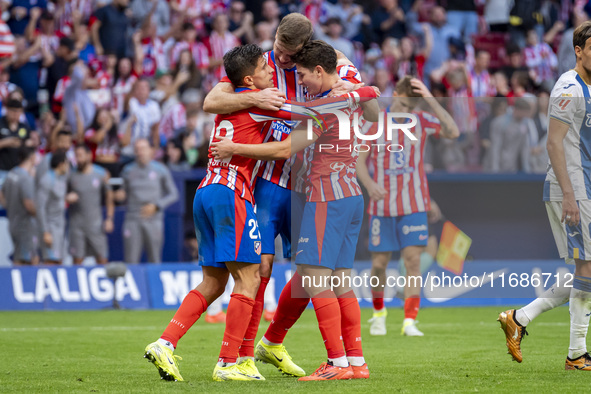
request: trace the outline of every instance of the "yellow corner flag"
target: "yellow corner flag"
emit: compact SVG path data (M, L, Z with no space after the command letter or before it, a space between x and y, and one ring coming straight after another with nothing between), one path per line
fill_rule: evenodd
M472 242L471 238L449 221L444 223L436 259L439 266L457 275L462 274L464 262Z

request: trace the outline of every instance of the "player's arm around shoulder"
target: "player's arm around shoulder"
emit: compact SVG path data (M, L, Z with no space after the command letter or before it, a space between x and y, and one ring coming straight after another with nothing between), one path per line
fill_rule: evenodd
M205 98L203 105L204 111L216 114L227 114L253 107L269 110L279 110L285 101L285 94L276 88L270 88L258 91L239 93L234 92L234 86L229 82L219 82L208 94Z
M453 139L458 138L460 134L459 129L451 114L443 108L424 84L423 82L415 78L411 82L415 92L420 93L425 100L430 106L441 125L440 136L444 138Z

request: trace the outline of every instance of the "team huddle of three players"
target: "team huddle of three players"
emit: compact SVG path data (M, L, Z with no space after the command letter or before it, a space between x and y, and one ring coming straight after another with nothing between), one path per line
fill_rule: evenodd
M350 126L347 138L338 132L343 115L351 124L366 111L379 117L378 90L361 84L358 70L346 59L339 59L334 49L324 42L305 39L294 53L280 32L285 19L279 27L274 50L264 54L256 45L247 45L233 49L223 57L227 75L210 95L221 86L232 86L234 93L224 92L224 101L228 107L245 95L270 87L280 88L287 98L306 98L306 102L285 100L278 111L251 107L217 115L210 145L210 158L206 176L195 193L193 212L204 281L188 294L160 338L146 347L145 357L155 365L164 380L182 380L173 352L179 340L199 318L209 304L222 294L230 273L236 282L228 307L226 325L218 361L213 372L213 380L265 380L254 364L255 359L272 364L285 373L307 380L363 379L369 377L369 370L363 357L359 305L353 290L345 283L332 289L324 277L350 275L364 211L362 191L357 181L356 167L359 151L354 147L358 140ZM303 312L311 299L327 352L328 360L309 376L293 362L282 344L286 334ZM264 294L270 276L275 239L279 234L284 239L284 255L294 260L298 269L282 291L274 318L265 334L255 347L255 340L263 308ZM416 214L424 215L429 208L427 185L419 187L421 208L413 202ZM404 315L413 321L418 311L419 297L407 298ZM416 160L421 160L423 143L412 145ZM439 123L432 119L432 127L422 127L438 134ZM298 239L297 252L291 250L290 239ZM386 204L395 206L396 193L394 189L394 198L386 197ZM304 276L315 278L305 286ZM290 233L292 229L300 229L296 238ZM392 206L387 208L395 212L403 208ZM271 264L265 264L264 256L270 256ZM378 303L383 301L383 292L378 293ZM418 121L428 122L419 115ZM418 138L424 140L427 131Z

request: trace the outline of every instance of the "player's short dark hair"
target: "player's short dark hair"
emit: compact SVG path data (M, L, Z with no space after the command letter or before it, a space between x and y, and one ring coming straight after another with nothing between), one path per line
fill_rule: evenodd
M35 154L35 148L23 146L18 149L17 155L18 153L18 159L19 165L23 163Z
M82 149L86 151L88 153L92 152L91 151L90 147L87 144L83 143L78 143L77 145L76 143L75 149Z
M50 168L53 169L57 168L59 165L67 161L66 151L62 150L55 151L52 155L50 162Z
M415 98L422 97L421 94L415 92L411 84L412 76L406 75L396 83L395 90L398 95L403 95L407 97L413 97Z
M584 50L587 39L591 37L591 21L586 21L580 25L574 30L573 35L573 48L578 46Z
M325 42L320 40L313 40L307 42L297 54L293 57L294 61L299 67L303 67L310 70L314 69L316 66L320 66L329 74L333 74L336 72L337 62L337 56L334 48Z
M261 48L254 44L247 44L232 49L223 56L223 62L226 73L232 84L236 87L243 85L243 81L244 77L254 74L254 71L258 65L259 59L263 56L263 52Z

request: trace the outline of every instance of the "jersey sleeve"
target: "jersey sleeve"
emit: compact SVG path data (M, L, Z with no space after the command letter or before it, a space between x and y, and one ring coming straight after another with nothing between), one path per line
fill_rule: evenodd
M432 114L428 112L419 112L419 121L424 131L427 135L433 135L437 137L440 135L441 129L441 124L438 118Z
M277 120L303 120L311 117L314 118L321 115L333 114L338 110L352 106L356 104L376 98L376 94L372 87L363 87L354 91L338 97L332 97L322 98L308 102L300 102L287 100L278 111L263 110L255 107L248 110L252 119L258 122Z
M573 123L575 113L578 106L585 105L580 86L574 80L564 80L560 79L556 84L550 95L549 112L549 117L569 125Z
M352 65L344 65L336 67L341 79L350 82L354 84L358 84L362 82L360 73L356 67Z

